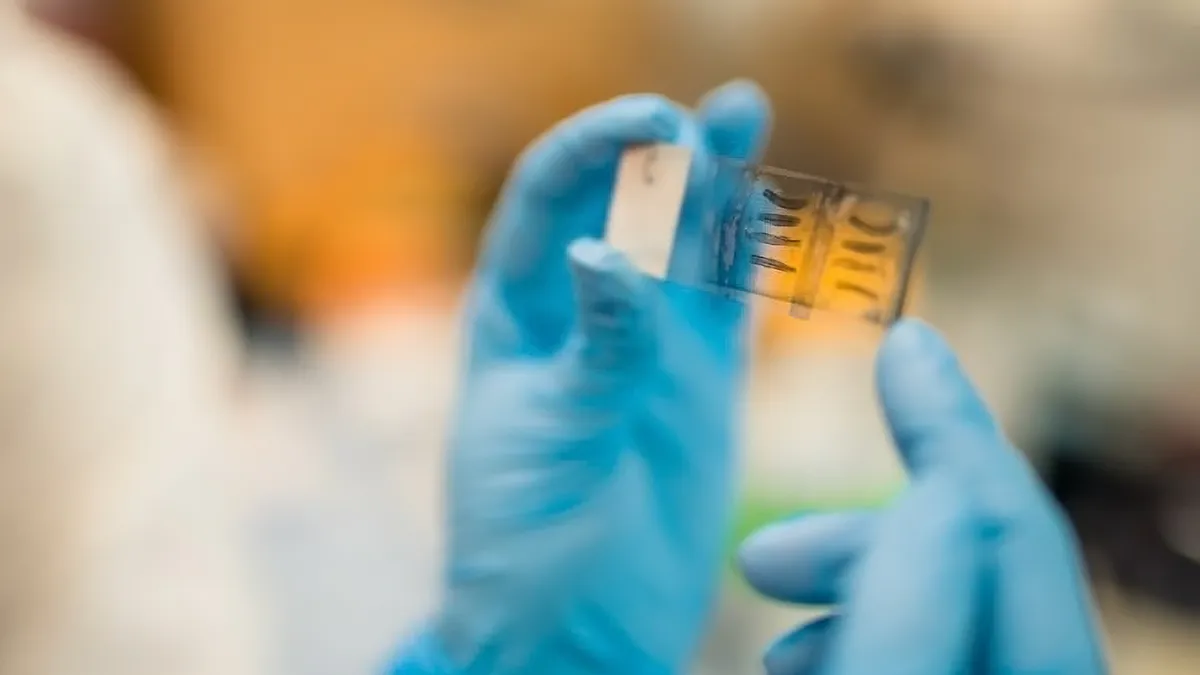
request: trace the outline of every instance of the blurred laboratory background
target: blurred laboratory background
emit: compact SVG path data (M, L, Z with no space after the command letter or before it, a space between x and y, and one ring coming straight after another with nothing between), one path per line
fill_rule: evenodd
M561 117L617 94L653 90L687 102L732 76L753 77L769 91L778 109L770 164L930 197L934 206L913 309L947 333L1016 443L1032 457L1077 527L1096 585L1117 674L1194 673L1200 654L1200 249L1200 0L552 0L423 3L415 0L27 0L40 28L18 26L11 0L0 0L0 334L0 533L5 558L0 567L0 672L333 675L374 672L438 600L441 456L458 355L458 304L491 203L520 149ZM737 537L768 520L800 509L881 504L903 484L870 389L874 331L862 326L763 314L756 343ZM752 596L732 573L698 674L757 673L761 648L797 615Z

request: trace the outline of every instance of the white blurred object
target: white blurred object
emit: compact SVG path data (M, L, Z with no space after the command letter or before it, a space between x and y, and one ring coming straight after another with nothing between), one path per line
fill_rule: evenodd
M855 342L843 345L812 340L777 346L770 361L763 364L750 380L746 450L749 486L758 495L795 500L799 503L839 503L884 498L904 482L904 474L879 407L875 389L875 351ZM1044 370L1040 357L1049 348L1030 341L1041 336L1037 331L1008 333L996 329L993 313L1006 307L1006 297L964 308L939 323L940 330L955 347L964 368L1014 440L1039 435L1045 418L1036 407L1039 376ZM1029 357L1017 364L1003 357L1015 352ZM1025 318L1033 324L1035 316Z
M451 409L458 341L451 312L417 313L405 307L330 326L304 347L299 366L262 361L253 369L256 460L250 473L255 501L252 523L258 558L262 563L281 657L280 672L290 675L328 675L379 672L400 641L433 614L440 586L442 451Z
M824 502L837 503L844 499L886 494L903 479L875 401L871 354L860 351L840 351L824 346L796 343L781 351L768 365L752 377L748 407L746 453L748 487L757 498L791 499L801 503Z
M0 559L0 671L6 674L249 675L263 674L256 604L238 525L242 517L228 471L232 444L229 409L235 351L197 228L178 188L168 146L148 107L97 57L26 24L6 1L0 9L0 272L0 439L0 538L4 551Z

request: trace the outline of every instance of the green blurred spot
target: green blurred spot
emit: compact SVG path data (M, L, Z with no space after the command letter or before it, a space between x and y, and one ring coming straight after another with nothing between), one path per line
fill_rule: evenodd
M857 495L848 493L844 496L816 500L788 499L758 495L748 495L739 506L736 515L732 535L727 548L727 555L731 570L736 571L733 566L737 549L741 542L755 531L771 523L807 513L846 510L856 510L876 508L885 504L895 495L899 488L888 490L882 490L869 494Z

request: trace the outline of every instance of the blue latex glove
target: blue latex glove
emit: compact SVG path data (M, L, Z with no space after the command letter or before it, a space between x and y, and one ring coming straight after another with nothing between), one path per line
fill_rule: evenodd
M449 543L444 612L395 669L403 673L674 673L683 671L693 657L713 603L736 474L733 453L744 367L743 306L701 291L651 281L635 272L623 257L600 242L620 152L630 144L672 140L694 149L693 169L671 263L682 274L697 269L714 225L706 216L722 187L711 182L713 155L752 158L764 144L769 114L762 92L748 83L734 83L711 93L694 113L657 96L628 96L582 112L541 138L519 161L494 212L467 314L470 352L451 449L449 493Z
M947 347L935 333L918 323L901 323L890 334L881 351L877 370L880 398L896 444L911 476L911 485L895 504L881 514L853 513L811 515L763 529L743 545L740 559L749 582L770 597L803 604L836 604L835 613L787 635L768 651L765 661L769 675L850 675L1008 673L1087 675L1106 672L1084 578L1070 528L1032 470L1004 438Z

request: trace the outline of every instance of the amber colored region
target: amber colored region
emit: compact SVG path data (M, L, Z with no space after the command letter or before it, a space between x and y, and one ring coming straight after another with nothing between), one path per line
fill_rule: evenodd
M846 315L829 312L816 312L808 319L801 320L791 316L781 303L765 314L761 325L764 356L769 357L772 352L785 346L797 343L819 345L823 348L831 348L841 350L854 350L873 349L878 342L879 328ZM918 309L921 303L924 271L919 261L913 270L909 285L906 307L907 315ZM778 279L786 278L781 274Z
M465 220L462 176L438 144L394 133L385 138L363 134L359 142L347 148L343 160L330 162L307 182L297 182L268 196L244 240L243 264L253 271L254 283L273 304L289 307L303 318L319 322L374 304L401 301L412 303L444 302L453 290L457 240L452 236Z
M654 79L648 6L635 0L511 3L421 3L368 0L209 0L158 4L153 18L160 88L190 137L213 157L235 188L242 229L236 259L253 293L266 304L319 322L374 302L446 302L462 282L469 233L479 228L478 187L492 184L524 144L562 116L615 94L642 89Z

